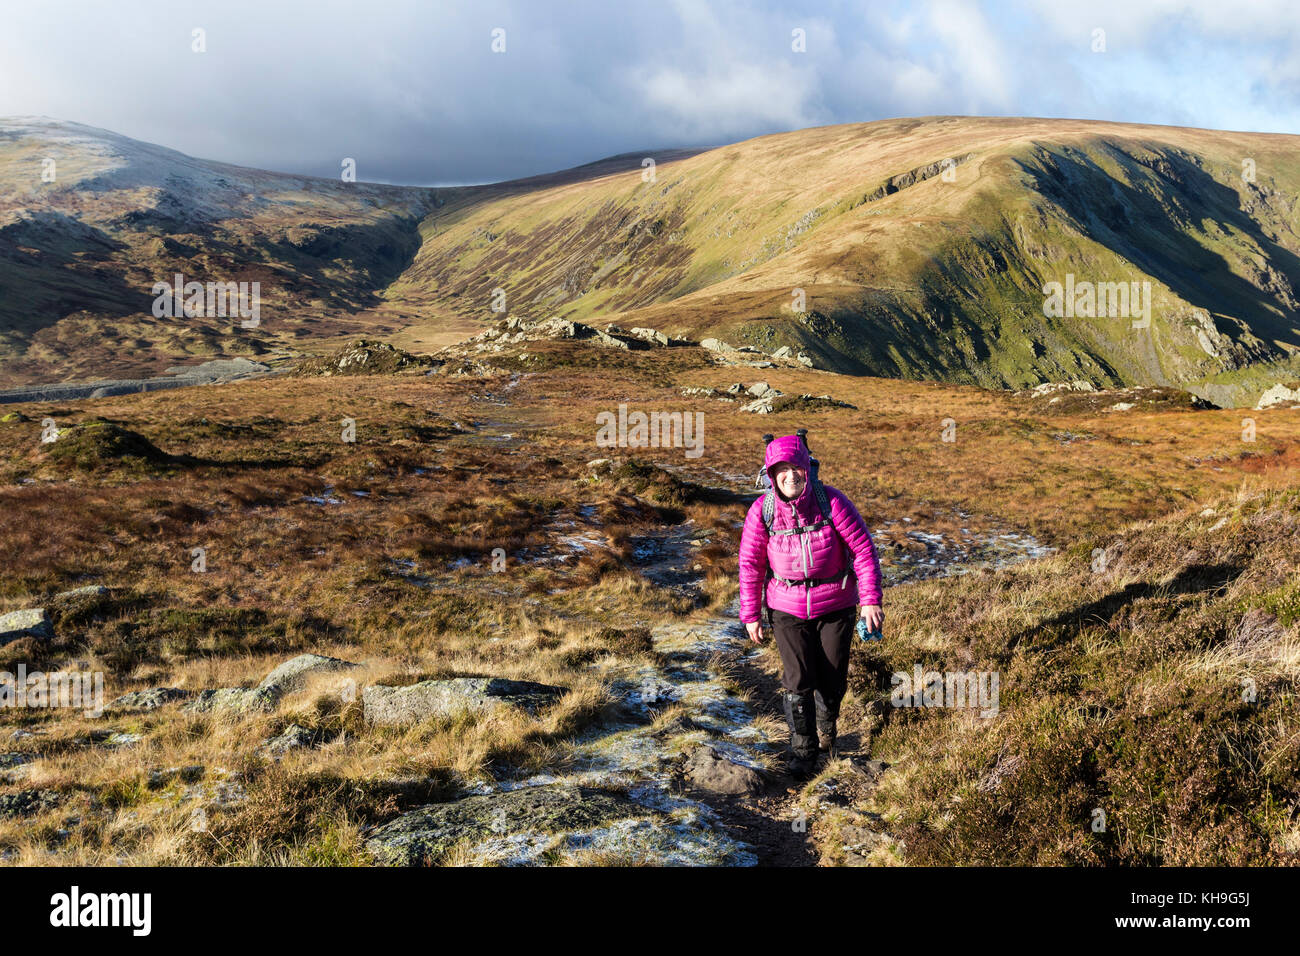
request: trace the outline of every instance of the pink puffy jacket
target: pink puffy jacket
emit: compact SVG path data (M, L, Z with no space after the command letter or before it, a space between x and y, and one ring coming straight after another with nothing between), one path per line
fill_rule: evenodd
M739 619L743 624L760 620L760 600L765 595L768 606L807 620L855 605L880 605L882 600L880 567L868 527L849 499L837 489L825 484L833 524L807 534L768 534L762 519L762 495L751 504L745 519L739 551ZM788 501L777 491L772 532L816 524L822 517L809 479L799 497ZM785 460L808 471L811 457L797 434L777 438L767 445L765 467L773 480L775 465ZM773 577L764 584L769 566L776 575L793 580L835 577L839 579L813 586L789 585ZM850 565L844 546L853 556Z

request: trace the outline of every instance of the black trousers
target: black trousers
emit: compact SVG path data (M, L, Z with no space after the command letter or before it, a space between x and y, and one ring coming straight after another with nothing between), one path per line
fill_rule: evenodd
M817 691L832 715L838 714L839 705L847 690L847 679L851 645L857 614L857 607L852 606L807 620L776 609L771 610L773 628L783 667L783 685L786 691L803 694Z

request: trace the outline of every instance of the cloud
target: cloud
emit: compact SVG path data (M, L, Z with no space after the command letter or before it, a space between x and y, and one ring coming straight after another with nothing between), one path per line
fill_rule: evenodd
M950 73L961 82L963 96L973 110L987 106L1003 110L1012 108L1014 104L1007 68L1012 61L979 7L959 0L935 0L929 6L929 25L934 34L945 42L944 59L950 66Z
M779 130L907 115L966 114L1061 116L1287 131L1300 126L1300 67L1294 49L1300 25L1282 0L1153 0L1144 4L1125 0L920 0L825 0L805 6L773 0L679 0L613 5L593 0L483 0L429 3L425 0L222 0L54 0L10 7L0 39L0 115L44 114L100 126L207 158L289 171L336 176L342 157L355 157L361 179L417 183L480 182L535 174L633 150L712 145ZM1090 51L1091 30L1106 28L1109 50L1102 56ZM206 30L207 52L192 52L191 30ZM805 30L806 53L791 50L791 30ZM493 29L505 29L506 52L491 51Z

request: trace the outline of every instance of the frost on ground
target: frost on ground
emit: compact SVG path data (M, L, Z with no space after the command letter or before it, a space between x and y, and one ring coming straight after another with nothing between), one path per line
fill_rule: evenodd
M651 631L657 653L668 665L629 667L608 656L594 666L606 668L624 720L595 727L575 738L568 771L477 785L470 793L484 795L530 787L565 785L618 791L647 813L580 830L546 833L527 831L489 837L470 848L468 860L487 864L528 865L577 862L589 854L611 855L619 861L666 865L756 865L754 849L728 835L709 805L673 793L672 771L681 756L706 743L745 767L764 768L777 746L753 726L755 713L746 701L731 694L709 662L717 650L747 653L736 617L739 602L735 601L721 615L699 623L669 623ZM653 723L658 712L671 705L682 707L687 718L666 728Z

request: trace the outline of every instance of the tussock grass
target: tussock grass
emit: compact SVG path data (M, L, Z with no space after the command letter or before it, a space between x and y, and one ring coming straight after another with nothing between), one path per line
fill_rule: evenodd
M892 594L892 635L883 645L855 649L855 692L876 702L885 720L876 745L894 765L864 808L887 816L913 864L1251 865L1293 863L1292 819L1300 765L1300 729L1296 709L1300 662L1296 621L1282 622L1273 611L1294 565L1300 493L1278 491L1241 494L1224 500L1205 516L1199 506L1156 521L1141 523L1043 560L992 574L898 587ZM928 671L998 671L1001 697L997 716L983 719L972 709L894 708L889 701L892 672L912 673L918 662ZM1104 571L1094 571L1090 544L1105 547L1111 557ZM1105 830L1092 829L1097 809L1105 814Z

